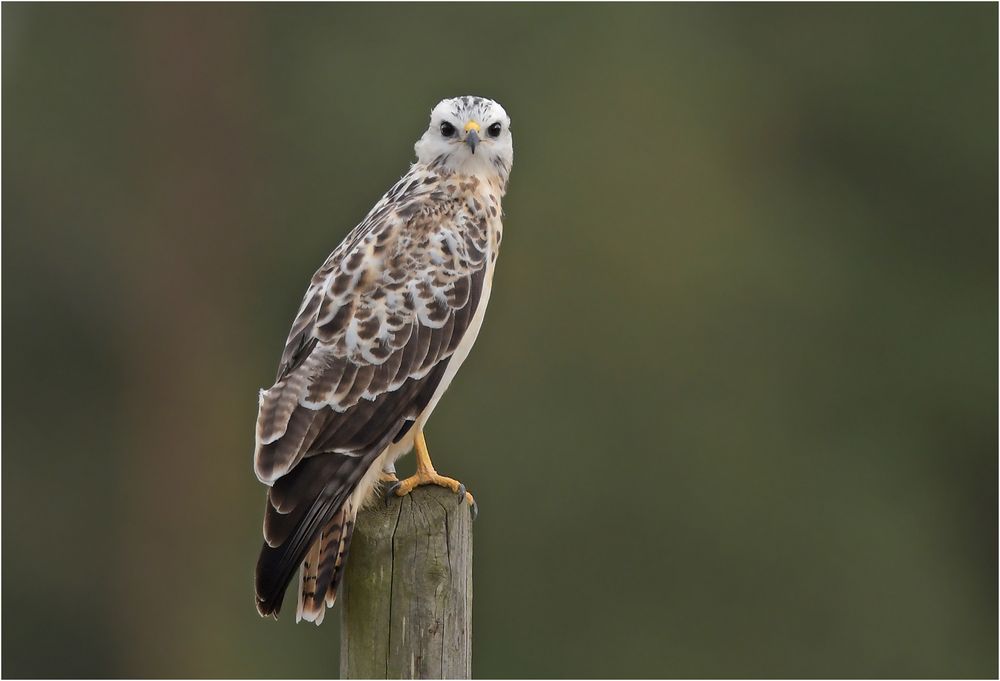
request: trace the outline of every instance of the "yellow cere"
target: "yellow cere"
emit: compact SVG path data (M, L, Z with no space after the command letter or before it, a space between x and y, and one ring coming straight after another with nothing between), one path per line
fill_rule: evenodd
M478 133L481 129L479 124L474 121L469 120L466 124L464 130L467 132L473 130Z

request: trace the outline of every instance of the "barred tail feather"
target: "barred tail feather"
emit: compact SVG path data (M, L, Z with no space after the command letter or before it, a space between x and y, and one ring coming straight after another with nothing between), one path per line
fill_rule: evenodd
M269 488L264 521L264 540L255 573L256 606L262 616L277 615L281 607L286 587L294 577L296 569L300 570L300 592L309 592L311 579L315 577L315 598L319 604L339 585L357 510L357 503L352 496L367 472L378 473L371 466L378 455L387 447L398 427L389 430L374 446L360 456L332 453L320 454L308 457ZM316 609L303 599L301 614L304 619ZM301 568L306 561L309 568ZM317 544L320 555L315 555Z
M302 564L296 621L309 621L318 625L322 623L327 607L332 607L336 598L336 592L343 575L356 515L356 511L349 499L324 529Z
M317 540L307 554L300 568L298 593L299 593L296 617L297 624L303 619L304 603L314 592L318 574L318 569L321 558L321 548L323 544L323 539Z

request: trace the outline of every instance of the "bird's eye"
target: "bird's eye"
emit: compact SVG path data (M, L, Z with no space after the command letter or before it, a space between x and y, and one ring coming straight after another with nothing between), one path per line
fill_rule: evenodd
M487 130L490 137L494 137L494 138L499 136L501 132L501 125L498 121L489 126Z
M456 130L453 124L446 121L441 123L440 128L441 134L445 137L451 137L455 134Z

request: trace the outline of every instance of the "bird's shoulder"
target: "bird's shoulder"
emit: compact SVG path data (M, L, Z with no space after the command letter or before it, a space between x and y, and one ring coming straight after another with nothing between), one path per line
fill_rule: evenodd
M399 266L399 258L425 259L434 255L442 242L446 244L455 237L481 239L500 215L500 191L489 182L475 177L440 172L426 166L412 169L387 191L364 218L333 251L312 278L312 285L322 284L335 270L354 271L359 267L384 264Z
M495 225L499 220L499 196L489 184L476 178L419 169L406 174L375 205L363 221L354 228L314 274L287 339L278 377L296 366L305 355L330 354L365 363L379 363L415 326L441 328L456 310L468 304L473 281L484 269L491 249L496 247Z

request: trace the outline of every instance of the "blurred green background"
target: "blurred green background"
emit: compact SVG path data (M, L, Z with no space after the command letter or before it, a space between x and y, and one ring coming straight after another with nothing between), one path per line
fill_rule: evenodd
M439 469L468 483L483 511L476 525L474 670L477 677L997 676L998 341L997 5L29 5L3 4L3 455L2 671L5 676L312 677L337 674L338 616L319 628L257 617L251 587L265 497L250 468L257 389L270 384L287 330L312 271L408 165L431 108L442 97L472 93L496 98L512 115L516 149L502 254L487 322L476 349L426 431Z

